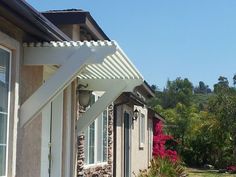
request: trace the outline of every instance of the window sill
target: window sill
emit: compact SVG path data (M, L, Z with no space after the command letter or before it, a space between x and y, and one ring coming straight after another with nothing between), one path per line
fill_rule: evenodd
M84 165L84 169L87 169L96 167L100 166L104 166L108 164L107 162L100 162L102 163L98 162L100 163L90 164L86 164Z

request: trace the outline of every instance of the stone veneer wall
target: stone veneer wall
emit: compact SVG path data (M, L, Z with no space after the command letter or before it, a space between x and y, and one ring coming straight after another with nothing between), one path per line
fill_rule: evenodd
M78 147L77 166L77 176L80 177L112 177L113 157L113 116L113 104L108 107L108 152L108 161L106 165L94 165L93 167L84 169L84 162L85 158L84 149L84 144L85 137L84 135L80 135L78 138Z

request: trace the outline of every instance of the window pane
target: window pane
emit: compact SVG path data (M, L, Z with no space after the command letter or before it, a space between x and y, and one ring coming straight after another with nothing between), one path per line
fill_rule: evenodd
M95 146L94 148L95 144L95 122L93 122L89 127L89 164L93 164L94 162L94 156Z
M106 109L103 113L103 162L106 162L107 161L108 153L107 155L108 151L108 114Z
M141 114L140 125L140 143L143 143L144 145L145 141L145 115L143 114Z
M0 48L0 176L4 176L5 175L6 161L6 153L7 133L7 128L8 110L8 102L9 82L9 69L10 57L10 53Z
M10 58L9 57L9 53L0 48L0 112L7 113L8 111L8 98L9 80L9 62Z
M0 144L6 144L6 140L7 136L6 133L7 135L7 115L0 113Z
M87 128L86 127L85 134L85 143L84 147L85 159L85 164L88 164L89 162L89 161L88 154L89 156L88 149L89 144L88 141L89 136L88 133L89 129Z
M85 157L85 164L93 164L94 162L94 152L95 146L94 148L95 144L95 136L94 132L95 127L95 123L94 121L91 125L86 128L85 133L85 143L84 147ZM92 106L95 102L95 96L93 93L91 96L90 102L90 106Z
M6 163L6 146L1 146L0 144L0 176L4 176L5 175L5 171L6 165L5 167Z
M103 161L102 157L103 151L103 142L102 144L103 140L102 142L103 138L103 118L102 113L97 119L97 161L98 163Z

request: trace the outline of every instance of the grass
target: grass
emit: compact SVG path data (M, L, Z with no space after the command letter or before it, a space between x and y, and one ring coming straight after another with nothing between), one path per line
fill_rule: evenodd
M190 175L187 177L236 177L236 174L225 174L217 173L217 171L215 170L206 170L190 169L191 168L187 169L187 173Z

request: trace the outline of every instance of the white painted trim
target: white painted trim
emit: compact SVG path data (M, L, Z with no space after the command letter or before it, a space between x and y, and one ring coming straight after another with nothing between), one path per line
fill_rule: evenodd
M108 105L112 103L122 92L131 91L137 86L142 84L143 82L144 81L138 79L130 80L127 79L123 80L113 80L102 80L102 82L98 79L94 80L92 79L88 79L87 81L89 89L94 88L94 89L99 88L99 86L103 87L104 91L105 89L106 91L98 101L94 104L81 116L77 122L77 128L78 134L81 134L87 126L88 127L96 118L96 117L104 111ZM84 84L85 80L81 80L83 81ZM93 86L89 87L91 84Z
M92 164L87 164L87 160L85 163L86 166L96 166L97 164L99 165L105 163L107 163L108 159L108 157L107 156L106 162L98 162L98 149L99 145L101 145L103 151L103 143L102 141L98 141L99 139L99 130L102 131L101 137L103 137L103 132L104 134L103 127L103 112L106 111L107 119L107 139L108 137L108 109L106 106L106 108L94 121L95 129L94 146L94 163ZM89 127L91 124L85 129L85 149L85 158L86 156L88 160L90 155L89 152L89 148L88 150L90 140L89 137L90 139ZM95 103L104 93L105 92L100 92L94 91L93 94L95 97ZM103 156L103 152L101 151L100 154L102 158ZM101 122L100 123L101 127L99 127L99 117ZM108 138L107 140L107 147L108 145ZM108 147L107 150L108 152ZM104 160L103 158L102 160Z
M100 48L95 51L87 46L82 46L74 52L70 54L63 65L58 69L56 73L52 76L35 92L34 92L32 96L25 101L21 107L20 112L21 119L20 123L21 127L25 126L29 122L38 114L39 114L43 107L48 103L67 87L76 77L79 73L83 67L85 65L89 63L97 63L102 62L105 57L115 50L112 48ZM38 49L38 54L36 51L34 54L35 57L40 56L44 53L45 48L41 49L35 48ZM51 58L48 58L46 54L44 57L50 61ZM47 51L52 53L57 52L53 50L51 51ZM50 53L47 55L50 56ZM63 49L60 50L64 51Z
M61 177L62 175L62 158L63 142L63 138L62 140L63 134L63 93L60 93L52 102L52 123L51 128L52 126L51 135L51 159L52 157L51 166L51 177Z
M152 119L148 119L148 131L149 129L148 134L149 132L148 137L148 143L149 147L147 148L149 148L148 153L149 159L149 163L151 161L152 157L153 142L153 120Z
M84 165L84 169L87 169L99 166L104 166L108 164L107 162L103 162L101 163L87 164Z
M146 136L146 130L148 117L147 116L147 110L144 106L144 108L139 106L135 106L135 110L137 108L139 111L139 147L140 149L144 149L145 148ZM141 132L141 125L142 113L144 116L144 132ZM141 142L141 133L144 133L144 142Z
M89 56L87 59L86 64L92 64L97 63L98 59L103 61L107 56L112 54L116 52L116 46L112 45L106 46L99 45L95 46L92 46L91 42L80 42L77 44L81 43L81 45L69 46L56 46L52 44L53 42L49 44L50 46L31 47L26 45L24 48L24 65L63 65L70 59L72 55L79 57L85 52L85 53L89 51ZM57 43L61 43L58 45L63 45L63 43L59 42ZM73 41L72 41L74 43L78 43Z
M146 117L144 113L140 112L139 123L139 147L140 149L144 149L145 143L145 139L146 133L145 135L146 130L145 127L146 129L145 123L146 125ZM142 132L142 128L144 128L144 132ZM142 142L142 135L144 139L143 140ZM145 122L142 122L143 121Z
M126 87L126 83L125 82L121 82L115 87L109 86L107 87L111 87L111 90L106 92L100 97L98 101L97 101L81 116L77 122L77 129L79 134L95 120L97 116L103 112L109 104L117 98L122 92L125 88ZM99 83L99 80L98 81Z
M40 165L41 171L41 177L49 177L49 170L48 172L49 166L49 158L50 140L50 133L51 115L51 103L47 104L42 111L42 124L41 141L41 167Z
M125 87L123 91L126 92L133 92L133 89L137 86L142 84L143 82L143 80L141 79L79 79L79 84L87 85L88 83L88 87L84 88L87 90L100 91L104 92L105 91L112 91L114 86L118 86L120 84L125 83L126 86Z
M98 154L97 155L98 141L98 131L97 133L98 127L98 121L96 117L95 124L95 128L94 133L95 131L94 142L94 162L96 163L97 162L97 158Z
M0 31L0 45L5 47L14 53L15 54L11 56L14 57L15 64L13 69L12 67L11 69L15 70L14 76L15 78L14 83L12 83L12 95L14 95L15 96L11 98L11 105L12 103L11 112L12 124L11 137L9 138L12 138L11 142L12 146L10 147L12 152L13 153L9 153L9 157L10 159L8 162L10 166L10 170L8 175L15 176L16 176L16 167L17 139L18 128L19 114L18 116L19 108L19 83L20 71L21 51L20 42Z
M64 165L65 165L64 177L70 177L72 176L71 173L72 166L71 161L71 146L74 147L71 142L71 125L72 113L71 106L72 97L71 99L72 94L71 89L72 89L70 84L67 88L66 93L66 100L67 98L66 104L67 102L66 109L67 114L66 117L66 126L67 124L66 131L66 146L65 161Z

